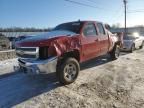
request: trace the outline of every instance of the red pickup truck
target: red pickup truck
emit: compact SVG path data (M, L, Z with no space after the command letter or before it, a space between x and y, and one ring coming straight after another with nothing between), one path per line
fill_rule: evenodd
M38 36L34 36L23 40L19 42L17 42L16 47L16 53L19 58L19 60L18 58L20 68L26 73L35 73L39 74L56 72L60 83L65 84L69 84L75 81L79 73L80 69L80 68L79 64L86 61L97 57L109 53L111 58L116 60L119 56L120 50L120 43L115 35L111 34L101 22L93 21L77 21L75 22L70 22L61 24L57 26L50 32L42 34Z

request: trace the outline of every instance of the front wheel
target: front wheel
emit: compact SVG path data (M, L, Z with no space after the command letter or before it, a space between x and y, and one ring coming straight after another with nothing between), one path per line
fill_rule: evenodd
M73 58L68 58L62 62L62 64L57 67L57 76L59 80L59 82L65 85L72 83L77 79L80 69L80 68L79 64L77 60Z
M120 54L120 49L119 45L115 45L113 49L110 53L110 56L112 60L115 60L119 58Z

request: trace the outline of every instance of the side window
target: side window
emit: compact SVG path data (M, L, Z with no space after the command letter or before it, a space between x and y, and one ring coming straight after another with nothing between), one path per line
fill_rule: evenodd
M106 34L103 26L101 23L97 23L97 28L98 26L99 32L100 34L105 35Z
M96 36L97 34L97 32L94 24L93 23L89 23L85 25L83 30L83 34L86 36Z

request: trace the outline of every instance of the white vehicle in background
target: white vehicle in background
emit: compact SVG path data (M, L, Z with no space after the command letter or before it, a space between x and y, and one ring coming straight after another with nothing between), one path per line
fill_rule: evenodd
M136 49L142 49L144 45L144 37L136 35L126 35L128 36L124 36L123 39L123 47L122 51L128 51L132 52Z

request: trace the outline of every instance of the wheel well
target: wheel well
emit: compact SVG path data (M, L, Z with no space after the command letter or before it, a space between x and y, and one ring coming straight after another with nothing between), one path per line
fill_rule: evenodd
M118 42L115 42L114 46L119 45L122 43L120 41L116 41Z
M67 52L62 55L61 58L64 59L68 58L69 57L75 58L79 63L80 59L80 54L78 50L74 50L74 51Z

